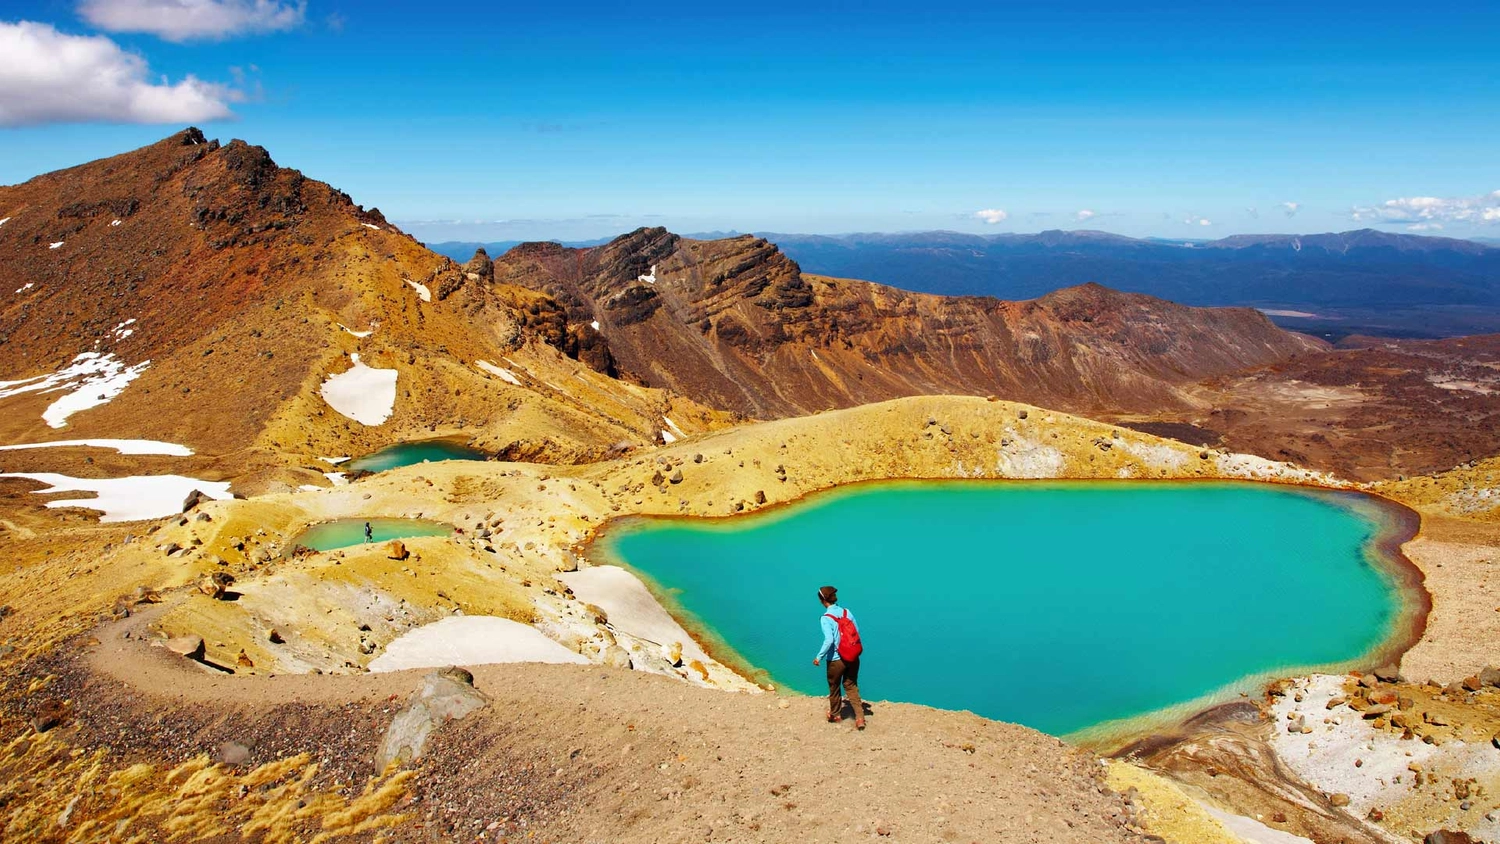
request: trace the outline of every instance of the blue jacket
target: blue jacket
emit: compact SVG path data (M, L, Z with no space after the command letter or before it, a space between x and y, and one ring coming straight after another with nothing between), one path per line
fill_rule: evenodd
M822 645L817 655L818 660L832 661L841 659L838 653L839 638L838 625L835 619L842 617L848 611L838 605L834 604L825 609L823 616L820 620L823 637ZM850 620L854 621L853 613L848 613Z

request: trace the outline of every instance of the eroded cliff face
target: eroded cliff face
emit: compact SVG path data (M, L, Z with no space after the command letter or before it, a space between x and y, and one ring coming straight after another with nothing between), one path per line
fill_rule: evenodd
M494 262L496 282L540 290L564 305L574 354L602 371L618 372L648 385L668 388L706 403L760 417L780 417L909 395L945 393L991 395L1073 410L1150 410L1191 405L1182 384L1323 350L1321 341L1280 330L1255 310L1192 308L1089 284L1027 302L918 294L871 283L806 275L771 243L751 235L707 242L684 239L659 228L638 230L598 248L572 249L553 244L524 244Z

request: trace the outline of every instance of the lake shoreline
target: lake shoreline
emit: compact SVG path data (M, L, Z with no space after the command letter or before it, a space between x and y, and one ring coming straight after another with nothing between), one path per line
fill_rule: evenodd
M861 480L810 491L752 512L715 516L691 514L626 514L601 522L574 551L591 565L616 565L633 575L711 658L760 687L780 690L771 674L742 656L709 624L682 605L673 592L608 548L610 537L639 525L682 523L728 531L745 530L785 516L812 501L827 505L834 497L877 489L924 485L933 483L1000 486L1045 484L1050 487L1094 487L1128 485L1162 487L1193 485L1275 487L1284 492L1327 493L1327 499L1346 505L1376 527L1367 547L1368 555L1392 590L1396 611L1391 633L1370 650L1346 661L1268 670L1247 675L1190 700L1062 734L1061 739L1105 756L1181 729L1285 677L1369 670L1396 663L1423 638L1433 603L1422 571L1401 549L1420 535L1424 520L1418 511L1375 492L1327 484L1217 477L1144 479L1076 478L980 478L972 479L903 477Z

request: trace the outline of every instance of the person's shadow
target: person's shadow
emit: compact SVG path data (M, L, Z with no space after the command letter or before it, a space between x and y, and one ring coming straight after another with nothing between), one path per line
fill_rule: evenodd
M853 707L849 700L845 697L842 702L840 713L842 718L855 718L855 713ZM870 703L862 700L861 703L861 717L870 715L874 711Z

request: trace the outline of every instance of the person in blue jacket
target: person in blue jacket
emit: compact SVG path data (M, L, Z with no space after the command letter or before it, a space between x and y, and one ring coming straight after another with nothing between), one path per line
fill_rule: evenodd
M845 695L850 702L855 716L855 728L862 730L866 727L858 685L860 659L858 655L845 660L840 654L840 620L844 621L853 628L852 645L860 650L858 627L852 614L837 604L837 589L832 586L823 586L817 593L824 610L820 622L823 638L822 644L813 661L814 667L826 660L829 691L829 707L827 719L831 723L842 721L842 702Z

